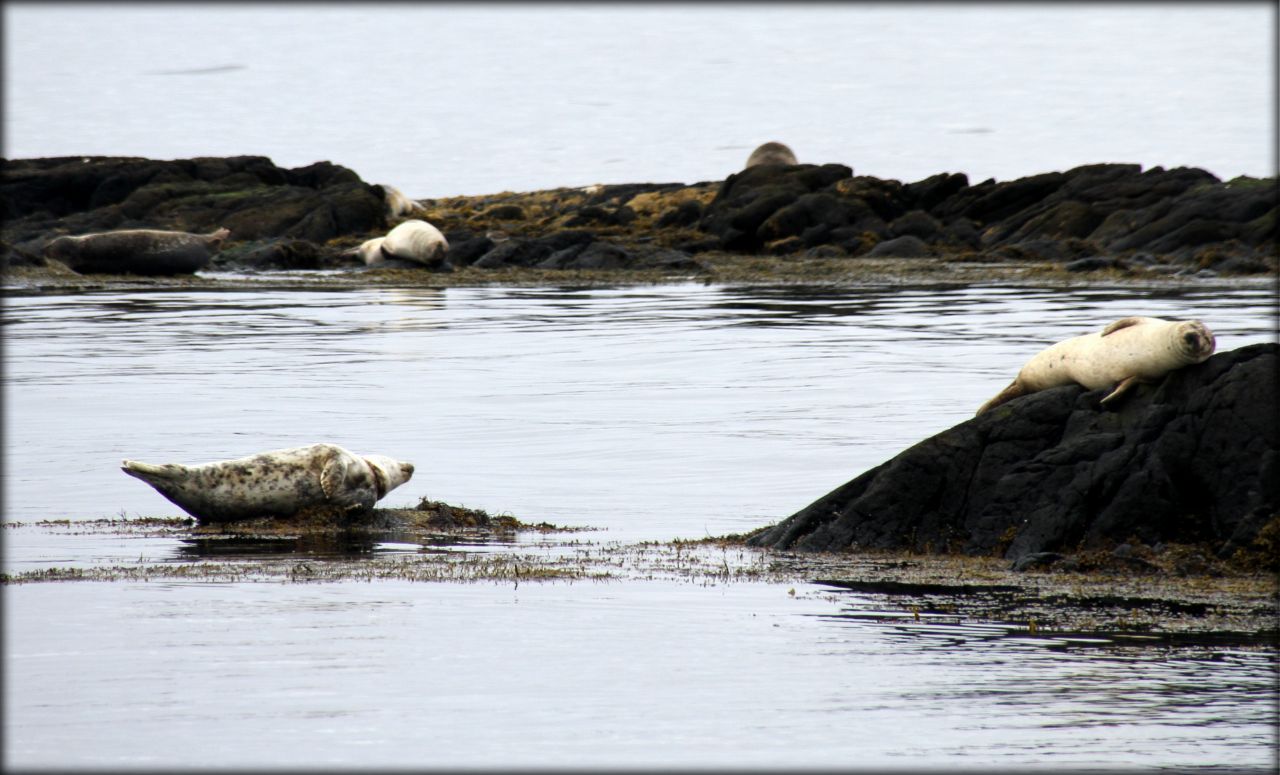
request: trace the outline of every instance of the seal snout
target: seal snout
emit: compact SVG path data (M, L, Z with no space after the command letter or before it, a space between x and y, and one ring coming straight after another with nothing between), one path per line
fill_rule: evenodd
M1188 324L1182 334L1182 341L1186 353L1198 361L1206 359L1216 350L1216 339L1209 329L1201 323L1196 321Z

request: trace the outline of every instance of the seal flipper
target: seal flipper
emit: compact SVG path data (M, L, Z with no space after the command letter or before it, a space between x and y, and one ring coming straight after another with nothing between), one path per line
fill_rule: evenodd
M1008 401L1021 396L1027 393L1025 387L1016 379L998 394L980 407L975 416L980 415L993 408Z
M154 465L126 459L122 461L121 470L130 475L140 479L154 486L158 486L169 483L185 473L186 467L175 464Z
M344 455L336 454L331 454L330 460L326 461L320 472L320 486L326 500L331 502L344 485L347 473L347 462Z
M1123 379L1115 388L1111 393L1101 399L1100 405L1105 407L1118 400L1129 392L1141 382L1138 376L1134 375Z
M1132 316L1117 320L1106 326L1100 334L1104 337L1109 334L1130 326L1136 325L1142 322L1142 318Z

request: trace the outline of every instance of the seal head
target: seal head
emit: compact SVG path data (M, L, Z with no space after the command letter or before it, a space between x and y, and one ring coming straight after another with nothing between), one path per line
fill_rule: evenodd
M771 164L776 165L794 165L798 163L794 152L783 143L771 141L761 145L754 150L749 157L744 168L750 168L755 166Z

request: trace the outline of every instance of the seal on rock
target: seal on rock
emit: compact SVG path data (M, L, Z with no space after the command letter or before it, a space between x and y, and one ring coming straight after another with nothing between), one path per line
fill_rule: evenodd
M371 265L382 262L384 258L382 251L382 245L385 241L386 237L377 237L364 242L352 252L359 256L366 265Z
M413 219L402 222L388 232L384 237L366 241L354 251L368 264L378 263L386 259L398 259L412 262L432 268L441 267L445 262L449 246L446 238L436 227L422 220Z
M1216 341L1210 330L1199 320L1172 321L1148 317L1127 317L1109 324L1100 332L1076 337L1059 342L1040 352L1024 365L1012 383L978 410L979 415L1000 404L1022 395L1076 382L1091 391L1114 386L1114 390L1100 401L1103 406L1113 403L1139 383L1155 381L1171 371L1207 360L1215 351Z
M384 194L384 198L387 208L387 217L392 218L398 218L412 213L419 209L419 205L396 188L386 184L381 184Z
M794 165L799 164L792 150L784 144L771 141L761 145L752 152L747 161L744 169L760 165L772 164L783 165Z
M228 522L263 517L288 518L307 511L330 510L344 516L367 511L391 490L410 480L415 466L380 455L358 456L335 444L319 443L313 445L276 450L238 459L189 466L177 464L155 465L128 460L122 461L122 471L153 486L162 495L201 522Z
M177 231L137 229L56 237L44 247L44 256L64 263L71 269L82 274L97 273L147 275L171 275L192 273L204 267L219 250L230 233L225 227L208 234L199 234Z

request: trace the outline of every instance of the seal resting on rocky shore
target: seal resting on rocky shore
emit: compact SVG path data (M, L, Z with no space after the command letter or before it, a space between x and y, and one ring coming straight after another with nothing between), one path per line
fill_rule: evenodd
M219 250L230 233L225 227L208 234L146 229L135 229L57 237L44 246L44 256L65 263L70 269L83 274L95 273L112 274L161 275L189 274L203 268Z
M1153 381L1176 369L1204 361L1213 354L1217 343L1210 330L1200 320L1172 321L1148 317L1127 317L1109 324L1101 332L1075 337L1055 344L1039 353L1024 365L1012 383L978 410L979 415L1000 404L1022 395L1062 385L1077 383L1091 390L1115 386L1114 390L1100 401L1105 406L1117 400L1140 382Z
M384 194L384 200L387 206L387 213L389 218L397 218L414 212L420 207L417 203L401 192L398 188L385 184L381 184Z
M789 147L782 143L770 141L761 145L754 150L749 157L744 168L750 168L755 166L768 164L791 165L796 165L798 162L794 153Z
M227 522L263 517L283 518L329 509L341 517L366 511L389 492L410 479L415 466L380 455L358 456L335 444L319 443L311 445L270 451L243 458L191 466L176 464L155 465L129 460L122 461L122 471L145 482L201 522Z
M366 265L373 265L388 259L398 259L415 263L432 268L441 267L445 262L449 246L446 238L436 227L422 220L410 219L399 224L382 237L367 240L352 252L360 256Z

